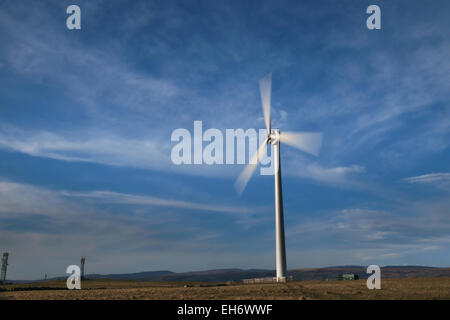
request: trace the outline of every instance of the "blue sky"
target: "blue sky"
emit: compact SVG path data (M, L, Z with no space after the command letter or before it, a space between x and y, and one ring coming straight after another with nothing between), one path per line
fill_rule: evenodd
M264 1L19 1L1 1L0 15L0 250L10 252L9 279L30 279L64 274L66 267L87 255L86 272L111 273L157 270L185 271L235 267L275 269L273 177L254 175L242 196L237 195L233 185L243 165L175 166L170 159L172 131L178 128L193 130L193 120L203 120L203 128L264 128L257 81L272 71L272 115L274 126L291 131L322 131L325 138L318 158L288 147L282 147L282 159L288 269L294 268L349 264L411 264L450 266L450 105L450 29L448 1ZM66 28L66 9L71 3L81 6L82 30L70 31ZM371 3L381 6L382 30L366 29L366 9Z

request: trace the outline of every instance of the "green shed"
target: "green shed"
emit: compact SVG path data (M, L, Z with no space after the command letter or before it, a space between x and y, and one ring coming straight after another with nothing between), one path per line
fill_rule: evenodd
M339 274L338 280L359 280L359 276L355 274L341 274L340 276Z

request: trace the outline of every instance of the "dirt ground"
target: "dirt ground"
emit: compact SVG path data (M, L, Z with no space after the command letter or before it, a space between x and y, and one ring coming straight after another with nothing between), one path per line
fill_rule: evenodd
M67 290L65 281L55 281L39 282L28 284L0 285L0 299L39 300L83 300L87 299L102 300L129 299L146 300L171 299L184 300L197 299L202 300L219 299L255 299L272 300L281 299L285 300L296 299L306 300L311 299L450 299L450 277L441 277L439 278L419 278L385 279L381 281L381 290L368 290L365 280L349 281L292 281L285 284L238 284L202 283L144 282L113 280L88 280L82 281L82 290Z

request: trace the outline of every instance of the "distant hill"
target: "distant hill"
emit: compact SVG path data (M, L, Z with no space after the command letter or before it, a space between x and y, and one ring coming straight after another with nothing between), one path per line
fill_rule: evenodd
M146 281L210 281L214 282L233 281L239 281L243 279L267 277L272 277L276 275L275 270L257 269L216 269L211 270L177 273L166 271L143 272L130 274L100 275L87 275L87 278L104 278ZM366 272L367 267L361 266L334 266L336 267L292 269L288 271L288 276L292 276L294 280L332 280L337 279L340 274L347 273L357 274L360 279L365 279L369 276ZM381 272L382 278L432 277L441 277L443 276L450 277L450 268L438 268L422 266L389 266L381 268Z
M134 273L124 274L108 274L104 275L98 274L92 274L86 275L86 278L95 279L118 279L125 280L148 281L159 281L160 277L168 276L174 274L174 273L170 271L166 271L151 271Z
M239 281L243 279L258 277L269 277L275 275L275 271L260 269L250 269L246 270L238 269L214 269L216 270L211 270L192 272L179 273L175 273L161 277L160 281L216 281L220 282L227 281Z
M275 270L257 269L215 269L211 270L177 273L165 270L157 271L150 271L134 273L118 274L87 274L86 279L110 279L125 280L148 281L186 281L213 282L240 281L243 279L269 277L275 276ZM366 272L367 267L361 266L332 266L334 267L292 269L288 271L288 276L292 276L294 280L333 280L337 279L339 275L344 273L357 274L360 279L365 279L369 276ZM450 268L439 268L423 266L387 266L381 268L381 278L405 278L428 277L450 277ZM34 282L29 281L13 280L12 283ZM64 279L68 276L49 279Z
M317 280L336 279L339 275L344 273L357 274L360 279L365 279L370 275L365 272L367 267L361 266L338 266L336 267L301 269L289 270L287 275L291 275L296 280ZM438 268L422 266L388 266L384 267L381 267L381 278L387 278L430 277L441 277L443 276L450 277L450 268Z

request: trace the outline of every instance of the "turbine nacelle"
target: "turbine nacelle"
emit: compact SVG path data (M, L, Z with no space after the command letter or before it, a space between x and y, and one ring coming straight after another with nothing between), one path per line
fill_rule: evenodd
M267 142L273 145L274 145L280 142L280 130L278 129L272 129L270 134L268 134Z

